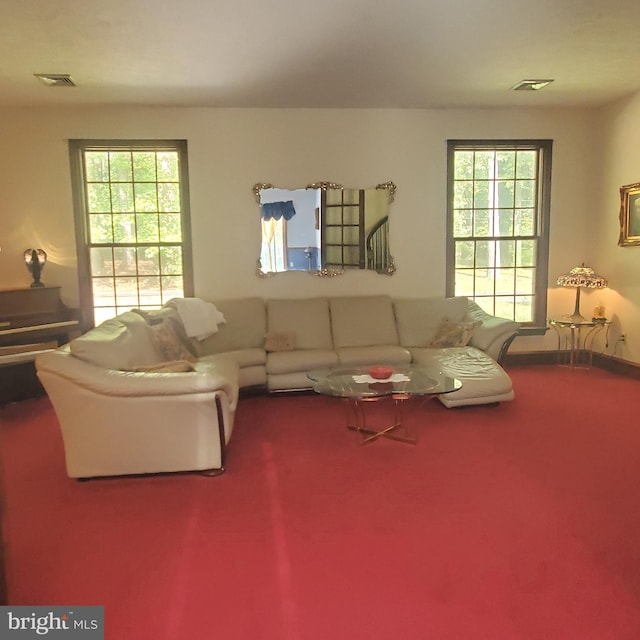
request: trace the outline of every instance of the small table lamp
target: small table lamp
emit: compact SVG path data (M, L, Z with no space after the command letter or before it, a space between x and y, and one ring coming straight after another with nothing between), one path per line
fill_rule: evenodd
M580 314L580 298L581 288L598 289L607 287L608 283L605 278L596 274L591 268L587 267L583 264L579 267L573 268L570 272L560 276L557 280L557 284L566 287L576 287L576 299L574 311L572 315L567 316L567 318L576 322L585 322L588 320Z
M28 249L24 251L23 256L27 267L33 278L33 282L29 285L33 288L36 287L44 287L44 285L41 281L41 274L47 260L47 255L45 251L41 249Z

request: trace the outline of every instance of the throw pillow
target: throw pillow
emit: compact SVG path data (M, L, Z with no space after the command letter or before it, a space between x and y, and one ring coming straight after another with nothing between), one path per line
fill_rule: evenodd
M182 341L179 336L172 321L168 318L159 323L149 325L152 341L161 360L168 361L185 360L189 362L194 362L196 358Z
M196 370L192 362L185 360L176 360L172 361L163 362L153 365L135 368L134 371L139 372L172 373L183 372L190 372Z
M457 322L445 317L442 322L435 336L427 346L433 348L460 347L468 345L475 330L481 323L480 321L470 322Z
M281 332L275 333L268 333L265 337L265 350L270 352L277 351L290 351L295 349L295 333L291 332Z

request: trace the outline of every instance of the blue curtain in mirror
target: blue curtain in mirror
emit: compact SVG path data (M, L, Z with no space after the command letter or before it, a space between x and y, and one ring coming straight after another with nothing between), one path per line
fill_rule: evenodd
M261 204L261 216L264 221L273 219L278 220L282 218L288 221L296 214L296 212L292 201L280 201L276 202L273 202Z

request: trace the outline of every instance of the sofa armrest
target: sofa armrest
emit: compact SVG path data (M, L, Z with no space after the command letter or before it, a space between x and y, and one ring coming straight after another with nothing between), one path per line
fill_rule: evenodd
M213 363L196 363L196 370L192 372L168 373L122 371L104 368L84 361L74 356L67 350L62 348L36 356L36 368L38 373L47 372L61 377L81 387L102 395L126 397L147 396L174 396L224 391L234 407L237 396L237 366L231 363L220 366Z
M487 353L497 361L501 363L511 342L516 336L520 327L519 323L508 319L490 315L483 310L478 304L473 301L469 300L468 316L471 320L478 321L482 323L474 332L470 342L471 345Z

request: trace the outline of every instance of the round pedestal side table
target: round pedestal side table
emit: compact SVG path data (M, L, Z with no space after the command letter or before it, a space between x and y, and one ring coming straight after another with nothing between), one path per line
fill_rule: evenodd
M557 353L558 359L558 364L568 366L572 368L591 368L593 355L593 342L595 337L604 330L608 332L611 321L604 319L596 319L590 320L583 318L569 317L562 318L549 318L549 325L555 330L558 341Z

